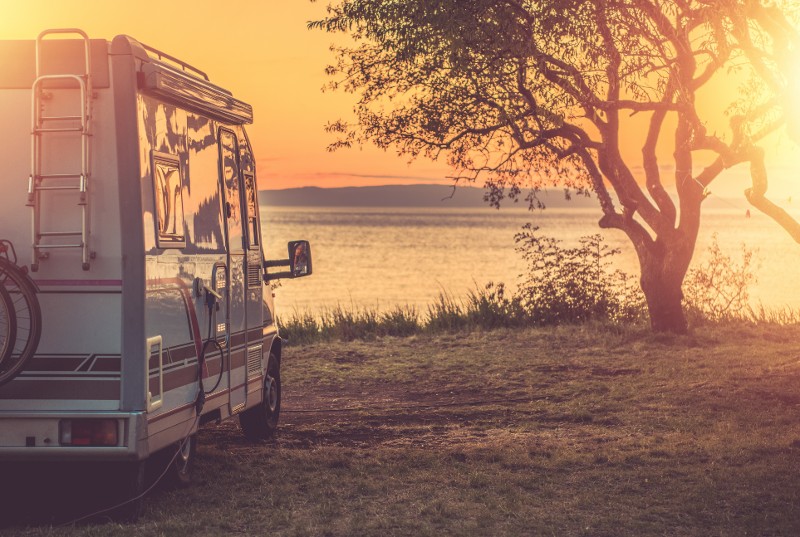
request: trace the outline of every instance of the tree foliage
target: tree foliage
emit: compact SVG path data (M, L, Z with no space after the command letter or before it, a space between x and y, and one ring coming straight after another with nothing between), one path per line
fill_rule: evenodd
M761 0L337 0L328 7L328 17L309 26L351 35L353 44L337 49L337 63L329 68L334 85L358 95L355 126L335 121L328 129L341 135L334 148L368 141L410 156L445 160L456 170L455 181L484 180L489 202L497 206L505 196L538 204L536 193L545 186L556 185L596 195L602 212L600 227L619 229L630 238L641 264L641 281L655 330L685 331L686 323L681 306L681 285L693 254L706 188L726 169L745 162L750 164L752 185L745 194L752 205L770 215L800 242L800 226L784 211L766 199L767 176L763 150L757 145L769 134L787 125L790 135L800 138L800 114L792 110L797 84L792 63L800 41L792 23L795 14L791 4ZM725 132L708 131L709 111L698 106L698 94L717 78L729 76L732 69L739 72L731 79L743 81L740 97L725 104L730 120ZM640 140L641 155L633 158L624 151L630 140ZM669 166L659 161L665 142L673 157ZM641 131L633 131L631 116L643 117Z

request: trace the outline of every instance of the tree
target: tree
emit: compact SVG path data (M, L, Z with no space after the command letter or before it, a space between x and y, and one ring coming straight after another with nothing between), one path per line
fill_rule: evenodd
M537 191L548 184L598 196L601 228L617 228L627 235L639 257L642 285L654 331L686 332L687 325L682 306L682 284L694 251L707 186L728 168L748 161L753 184L745 194L751 204L771 216L800 242L800 225L765 197L768 185L763 150L756 144L786 124L796 139L800 133L800 120L791 121L792 71L790 62L798 43L791 7L766 0L335 0L325 19L309 23L309 27L350 34L350 44L336 48L337 63L327 69L337 86L358 95L355 126L338 120L327 127L340 136L332 148L370 141L414 158L445 159L456 171L455 182L485 179L487 201L497 206L505 196L538 204ZM708 111L697 105L699 92L724 78L741 82L742 92L726 105L729 121L722 133L708 132ZM626 154L627 144L640 139L642 156ZM659 162L666 146L672 152L673 170Z

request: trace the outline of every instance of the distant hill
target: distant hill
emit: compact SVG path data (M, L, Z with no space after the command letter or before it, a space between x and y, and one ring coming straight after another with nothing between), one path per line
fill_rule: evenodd
M300 206L319 207L448 207L456 208L479 207L488 207L488 203L484 200L484 189L474 187L458 187L454 190L449 185L431 184L420 184L416 185L395 185L333 188L306 187L275 190L264 190L259 192L260 205L296 207ZM549 189L539 193L539 199L549 208L600 208L595 195L587 197L573 195L571 200L565 200L563 189ZM704 208L741 210L743 212L749 207L744 198L724 198L711 195L704 203ZM502 207L512 207L527 208L527 204L523 199L516 203L504 200Z
M259 200L262 205L273 206L366 207L487 207L483 189L474 187L458 187L454 190L448 185L422 184L418 185L395 185L356 187L328 188L309 187L259 191ZM552 190L539 193L539 197L547 207L598 207L594 197L573 196L571 201L566 201L562 190ZM516 203L506 201L502 206L515 206L528 208L523 199Z

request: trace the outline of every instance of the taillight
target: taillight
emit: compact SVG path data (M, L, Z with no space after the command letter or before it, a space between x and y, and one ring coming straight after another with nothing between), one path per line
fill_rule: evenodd
M111 419L66 419L60 421L60 445L83 446L116 446L118 441L118 421Z

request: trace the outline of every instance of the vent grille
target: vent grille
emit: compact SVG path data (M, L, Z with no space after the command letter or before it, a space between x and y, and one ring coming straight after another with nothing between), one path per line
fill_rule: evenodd
M248 348L247 355L247 378L249 379L261 376L262 371L261 370L262 345L258 345L253 347Z
M261 286L261 280L260 267L259 263L249 263L248 266L247 282L248 288L256 288Z

